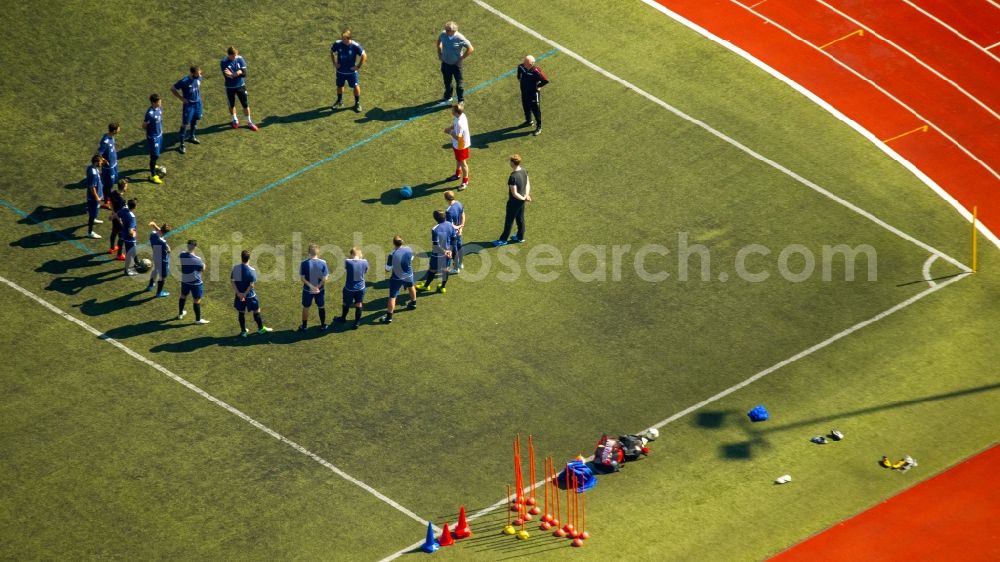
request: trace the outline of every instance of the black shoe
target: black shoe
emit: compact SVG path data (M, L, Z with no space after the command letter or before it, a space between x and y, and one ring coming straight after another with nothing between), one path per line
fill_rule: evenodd
M417 305L416 301L410 301L406 306L407 311L408 310L415 310L417 306Z
M519 127L520 128L526 127L530 127L534 125L534 122L531 120L526 120L526 121L522 123Z
M300 325L297 330L299 332L305 332L307 328L305 325Z
M189 142L193 144L198 145L200 144L200 140L196 137L193 137L193 136L189 138L188 141Z
M320 330L324 332L328 330L328 324L321 324L320 326Z
M542 130L541 126L535 129L535 131L531 134L534 136L538 136L541 134Z
M393 320L390 317L386 316L382 316L384 317L380 318L379 322L383 324L391 324Z
M441 101L446 103L450 101L452 97L452 96L451 92L446 91L442 97Z
M353 111L356 113L361 113L362 111L362 106L359 104L361 103L356 103L353 107Z
M334 110L336 110L343 107L343 103L342 100L338 100L330 107Z
M181 144L178 149L179 153L184 154L186 153L186 146L185 148L184 144Z
M333 322L340 323L346 322L346 318L342 317L335 317Z
M357 321L353 323L352 329L358 329L360 325L360 322Z

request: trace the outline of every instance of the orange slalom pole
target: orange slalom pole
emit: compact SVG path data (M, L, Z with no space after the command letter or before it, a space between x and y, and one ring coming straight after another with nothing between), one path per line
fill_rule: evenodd
M586 492L581 493L582 507L581 513L582 515L582 520L581 524L582 528L580 535L580 538L585 540L590 538L590 534L586 530Z
M528 440L529 454L529 464L530 490L528 504L532 506L535 506L537 502L535 495L535 484L536 478L535 455L533 443L533 436L529 434Z
M567 534L571 536L574 530L574 526L572 522L572 500L570 495L570 491L572 486L571 472L569 468L568 462L565 466L566 498L567 515L566 522L562 530Z

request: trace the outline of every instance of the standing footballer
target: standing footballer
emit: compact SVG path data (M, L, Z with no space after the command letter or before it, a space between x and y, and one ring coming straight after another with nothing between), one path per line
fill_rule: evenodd
M169 292L163 290L165 281L170 271L170 248L165 237L171 231L171 227L165 223L160 227L155 221L148 224L152 229L149 239L152 255L152 264L149 281L145 291L151 291L156 284L156 297L161 298L169 296Z
M445 214L448 221L455 226L456 232L455 242L452 248L453 260L453 266L449 274L457 274L461 272L463 256L461 252L462 244L462 236L466 220L466 216L463 205L456 198L454 192L449 190L444 193L444 197L448 204Z
M170 92L182 102L182 122L180 130L180 145L178 151L182 154L186 153L185 139L196 145L201 143L196 136L196 123L202 116L202 100L200 92L201 83L203 79L202 70L200 66L195 65L190 67L189 74L175 83Z
M155 184L162 184L163 182L159 175L156 164L161 152L163 139L162 126L162 101L158 93L154 93L149 96L150 106L146 111L142 127L146 134L146 138L149 154L149 180Z
M461 191L468 187L469 179L469 168L468 161L471 142L471 135L467 117L464 111L464 104L459 103L452 106L453 121L451 127L445 128L444 132L452 137L453 154L456 161L456 170L454 175L448 178L449 181L456 180L461 176L462 181L456 190Z
M206 324L210 321L201 317L201 305L204 289L202 275L205 268L204 261L194 253L197 246L197 240L187 240L187 249L179 254L179 259L181 271L181 294L178 305L179 314L176 319L181 320L186 314L185 303L189 293L193 299L193 307L197 324Z
M393 239L394 249L387 258L385 270L390 273L389 286L389 296L386 315L381 318L380 322L384 324L392 324L397 297L401 289L407 289L410 299L407 305L408 310L416 309L417 302L417 294L415 286L412 263L414 255L412 249L405 245L401 236L397 235Z
M108 124L108 132L103 135L96 153L102 158L101 177L103 185L105 188L104 199L104 203L108 205L112 190L118 181L118 160L116 146L116 137L121 128L117 122L113 122Z
M245 114L248 128L256 132L258 128L251 119L245 80L247 73L247 66L243 57L239 55L239 50L233 46L227 48L227 56L220 61L220 67L223 75L228 105L231 116L231 128L239 128L239 121L237 117L235 106L236 97L239 99Z
M92 156L91 164L86 171L86 198L88 217L88 229L87 238L98 239L102 237L94 231L94 225L103 223L98 217L100 204L104 199L103 185L100 170L102 159L100 155L96 154Z
M231 282L235 293L234 306L238 314L238 320L241 330L240 337L248 337L245 314L247 311L251 312L258 327L258 334L264 334L274 330L265 326L262 319L260 305L255 290L255 284L257 280L256 270L249 264L251 254L249 250L242 250L241 255L241 263L236 265L231 272Z
M449 276L449 268L451 259L453 255L452 251L457 235L457 231L452 223L447 221L445 212L441 210L435 210L432 215L437 223L432 229L431 238L432 246L430 264L426 277L418 288L423 291L429 291L436 274L441 273L441 282L437 289L437 293L446 294L446 286Z
M127 201L126 206L121 208L117 214L119 220L121 224L121 231L119 235L122 246L122 250L125 256L125 274L129 276L133 276L137 274L135 267L137 263L136 241L137 233L137 220L134 212L137 206L137 200L133 198Z
M354 246L350 251L349 257L345 260L344 265L346 273L345 284L343 291L343 300L342 315L336 319L340 322L346 322L348 311L352 306L355 310L353 328L357 329L360 325L363 308L364 297L366 290L365 277L369 268L369 262L363 256L360 248Z
M323 332L327 329L325 307L325 285L329 275L329 270L325 260L320 259L320 250L318 245L314 243L309 245L308 250L309 258L300 263L300 278L303 284L302 299L302 321L299 331L306 331L310 307L315 301L320 321L320 328Z
M342 33L341 39L334 42L331 47L331 60L334 66L336 78L337 98L332 107L335 110L343 106L342 99L345 83L353 89L354 97L353 112L361 113L360 96L361 91L358 72L367 60L367 54L360 44L352 40L352 33L351 29L345 29Z

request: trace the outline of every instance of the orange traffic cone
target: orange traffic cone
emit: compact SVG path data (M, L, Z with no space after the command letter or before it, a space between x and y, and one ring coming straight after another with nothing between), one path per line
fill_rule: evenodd
M471 537L473 533L467 521L464 505L460 507L459 518L454 533L455 538L461 539Z
M446 522L443 527L442 533L438 539L439 545L443 547L453 545L455 541L449 528L448 522Z

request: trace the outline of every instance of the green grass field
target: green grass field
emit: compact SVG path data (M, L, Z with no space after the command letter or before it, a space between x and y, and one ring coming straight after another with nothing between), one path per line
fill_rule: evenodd
M921 271L930 253L557 51L540 62L553 83L543 91L545 133L535 138L522 128L517 81L508 75L524 54L554 50L471 2L135 4L115 0L97 3L13 4L3 14L6 81L0 88L0 275L105 334L100 338L1 283L0 442L0 556L12 559L382 559L423 538L423 524L104 340L110 337L367 484L424 520L454 522L459 504L474 512L499 500L511 479L510 442L515 433L534 434L540 454L562 461L590 452L599 434L635 432L669 418L791 357L797 360L664 426L649 458L606 478L588 495L587 523L594 538L572 555L597 559L754 560L765 558L994 444L999 418L995 339L998 249L981 245L978 274L967 276L943 258L935 261L930 275L949 285L932 292ZM587 3L504 0L492 5L536 31L962 263L969 263L968 224L916 178L829 114L761 71L638 2ZM442 94L433 43L445 20L455 19L476 48L466 67L473 187L459 195L469 214L465 240L482 246L501 232L508 155L520 152L533 180L527 243L470 254L446 295L429 295L390 326L377 325L388 296L380 263L396 232L423 250L453 164L444 133L449 112L429 106ZM152 220L184 226L170 239L176 256L186 238L196 238L208 263L204 326L174 320L176 299L155 299L105 255L106 240L86 240L83 170L110 120L121 121L120 168L133 182L142 241ZM327 295L330 316L340 312L340 250L359 244L372 262L364 324L359 330L295 333L300 311L297 266L309 242L321 243L338 276ZM205 66L203 144L160 157L170 173L162 187L143 181L147 161L139 127L151 91L165 96L164 123L168 146L176 136L181 107L167 92L193 62ZM566 543L541 535L522 543L498 536L505 512L494 510L472 523L476 536L436 555L462 559L568 556ZM334 90L327 49L346 24L370 54L362 75L364 113L330 111ZM239 339L227 274L241 248L254 248L263 313L274 334ZM229 129L218 61L230 43L239 46L249 65L248 87L259 132ZM873 247L878 279L868 280L864 258L848 282L842 258L820 279L823 246ZM815 275L796 283L779 274L778 254L796 244L817 256ZM685 282L677 260L680 236L710 253L710 276L702 280L697 256ZM740 280L733 269L742 249L754 243L772 250L747 261L750 270L771 274L762 283ZM635 252L653 243L671 250L646 259L647 270L669 272L666 281L648 282L634 268ZM904 475L876 467L882 454L915 456L921 465ZM908 305L800 358L796 355L903 303ZM847 440L818 448L807 439L837 426ZM751 425L743 414L760 402L773 412L770 422ZM560 253L561 265L539 265L541 251ZM415 185L415 198L400 202L394 189ZM794 273L807 266L800 254L787 262ZM787 472L794 484L774 487L772 479Z

